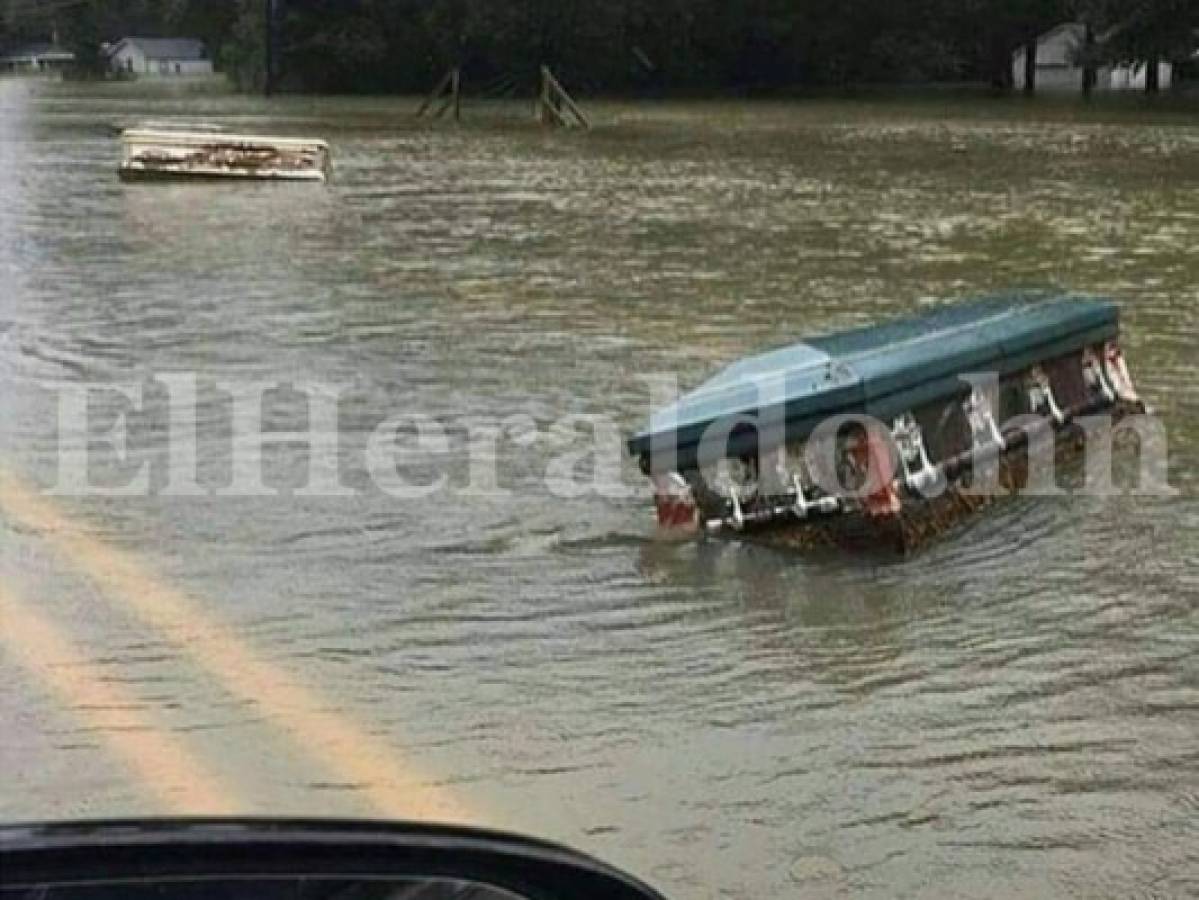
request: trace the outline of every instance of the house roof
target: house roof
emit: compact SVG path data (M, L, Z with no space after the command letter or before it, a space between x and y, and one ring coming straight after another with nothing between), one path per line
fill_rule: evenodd
M1080 42L1085 40L1086 32L1086 27L1084 23L1078 22L1064 22L1037 36L1038 43L1043 43L1053 39L1060 35L1065 35L1072 39Z
M15 47L5 52L0 55L0 62L11 62L38 59L45 59L70 62L75 59L74 53L66 49L47 42L40 42Z
M134 46L149 59L191 61L208 59L207 49L201 40L189 38L161 38L125 37L108 48L108 55L113 55L126 46Z
M1039 65L1048 66L1075 65L1077 54L1086 43L1087 29L1083 23L1075 22L1065 22L1037 37Z

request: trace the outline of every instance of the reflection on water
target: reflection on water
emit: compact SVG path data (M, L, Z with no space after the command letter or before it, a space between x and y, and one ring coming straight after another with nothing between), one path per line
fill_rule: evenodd
M641 372L676 372L686 386L741 353L955 296L1016 285L1051 284L1116 295L1124 304L1127 349L1142 391L1170 427L1172 479L1183 499L1011 501L913 560L790 555L733 544L651 544L645 498L558 500L540 486L548 450L500 443L500 478L512 496L405 505L385 498L123 499L74 504L104 538L147 559L282 665L294 669L460 795L511 814L502 824L564 840L613 859L680 897L791 897L798 893L1127 894L1143 887L1180 895L1196 889L1199 830L1199 615L1195 318L1199 289L1199 127L1165 118L1058 122L1019 109L851 104L598 106L603 127L587 137L484 124L428 129L391 101L187 97L0 82L0 451L5 465L52 483L55 412L47 386L193 370L205 379L313 380L355 388L342 424L351 445L387 415L418 411L446 421L525 412L542 426L567 412L610 414L631 428L646 412ZM228 768L255 811L362 813L360 787L311 774L258 710L224 694L159 637L99 605L93 589L30 535L0 522L0 577L19 579L156 718ZM328 137L334 148L337 178L328 186L120 186L111 123L172 115ZM0 794L5 817L144 812L145 796L102 762L102 745L32 689L5 691L6 768L22 772L21 789ZM449 470L464 472L466 448L454 446ZM302 456L277 454L275 466L303 465Z

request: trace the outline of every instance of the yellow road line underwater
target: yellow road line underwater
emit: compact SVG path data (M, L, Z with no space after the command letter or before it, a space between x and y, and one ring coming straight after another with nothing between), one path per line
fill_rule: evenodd
M167 810L179 814L228 814L237 811L239 803L178 739L153 724L136 710L136 700L114 684L105 681L105 670L86 661L59 629L0 584L0 643L6 654L24 666L38 680L54 692L68 710L101 737L148 789L157 794Z
M13 522L35 530L93 581L113 603L121 605L188 654L230 693L257 706L292 739L294 746L338 780L350 783L380 816L461 824L492 824L476 809L468 808L427 775L408 766L387 742L368 732L311 687L300 684L293 674L258 657L253 649L229 627L202 610L194 600L156 576L130 554L102 542L13 475L0 471L0 511Z

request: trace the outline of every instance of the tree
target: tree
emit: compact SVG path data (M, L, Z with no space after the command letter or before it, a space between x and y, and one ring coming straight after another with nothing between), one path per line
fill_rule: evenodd
M1159 64L1164 61L1181 62L1193 53L1196 42L1195 33L1199 26L1199 2L1192 0L1080 0L1074 5L1080 15L1093 25L1101 43L1096 55L1104 61L1130 65L1145 64L1145 92L1155 94L1160 89Z
M549 64L572 86L591 91L670 88L684 90L775 90L794 86L984 78L1005 91L1012 86L1012 54L1025 46L1027 89L1035 89L1037 36L1062 21L1085 21L1097 39L1092 66L1103 52L1127 59L1172 59L1190 51L1191 29L1199 26L1199 0L743 0L734 4L724 0L276 0L279 5L279 67L283 89L314 91L425 91L449 66L464 66L470 83L534 84L538 65ZM86 66L99 69L101 44L129 34L197 36L207 43L221 67L246 89L263 87L266 0L0 0L3 33L21 40L49 37L56 26Z
M1054 26L1072 18L1067 0L963 0L959 3L949 3L943 15L945 37L967 60L973 60L973 68L997 90L1006 91L1013 87L1012 58L1019 49L1025 48L1025 89L1030 92L1035 91L1036 77L1036 43L1039 36ZM969 63L962 68L971 69Z

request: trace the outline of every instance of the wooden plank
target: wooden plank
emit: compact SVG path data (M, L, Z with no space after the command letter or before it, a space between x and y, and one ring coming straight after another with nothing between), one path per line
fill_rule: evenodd
M456 70L449 70L437 84L437 85L417 110L416 117L422 117L428 110L441 96L445 91L451 80Z
M569 121L559 107L564 106L574 117L577 123L586 129L591 129L591 123L569 94L552 73L548 67L542 65L543 92L542 90L543 106L551 111L554 117L560 124L569 127Z

